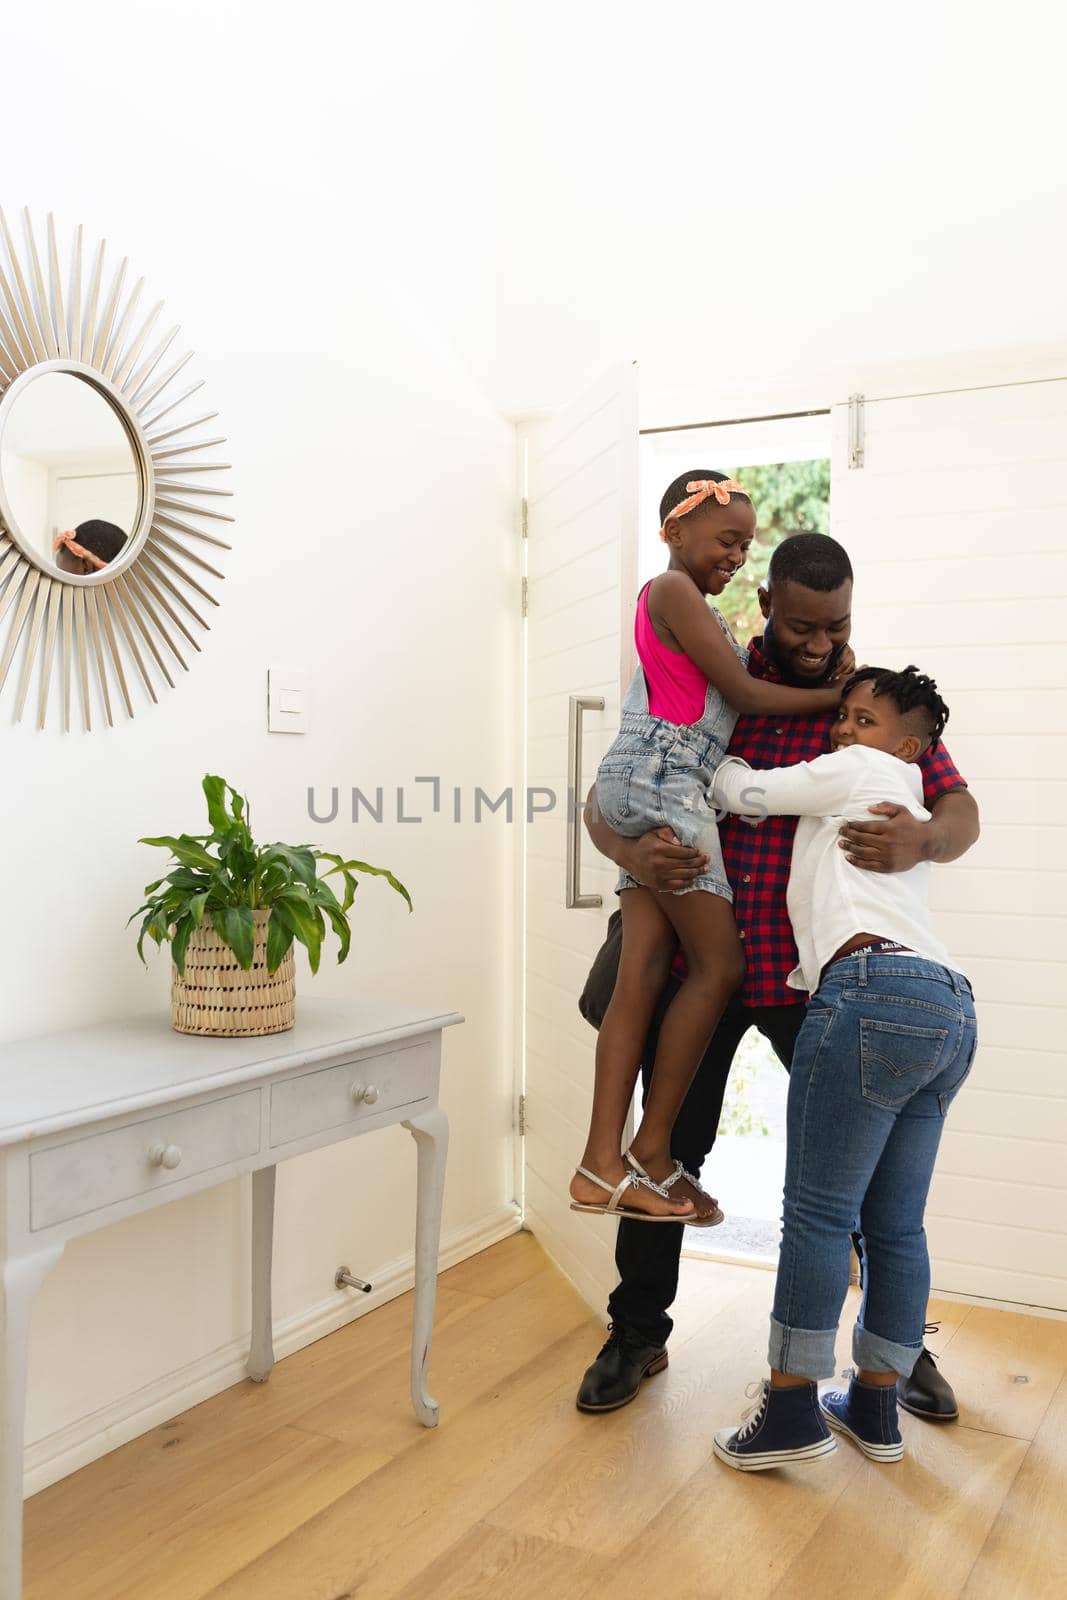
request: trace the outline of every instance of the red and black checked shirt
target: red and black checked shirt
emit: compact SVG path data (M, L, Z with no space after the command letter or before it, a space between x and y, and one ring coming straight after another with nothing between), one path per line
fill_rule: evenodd
M755 1007L802 1003L806 996L786 985L786 978L799 961L786 902L797 817L770 816L754 827L738 816L728 816L718 824L726 873L734 892L734 913L747 961L747 976L739 994L743 1005ZM826 753L834 712L806 716L769 716L739 715L728 751L758 770L793 765ZM941 742L919 760L927 808L944 794L967 786ZM767 681L782 681L779 673L762 652L762 639L754 639L749 646L749 673ZM684 963L679 959L676 974L684 975Z

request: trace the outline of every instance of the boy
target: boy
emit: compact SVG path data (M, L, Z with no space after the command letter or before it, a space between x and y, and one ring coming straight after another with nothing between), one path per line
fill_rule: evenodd
M865 873L848 861L837 843L841 817L861 818L875 798L886 798L926 821L917 760L938 742L949 713L933 681L910 666L899 672L866 667L846 683L826 756L762 773L729 756L716 772L715 795L730 813L799 816L786 899L800 959L788 982L811 995L793 1057L789 1089L783 1230L769 1348L770 1371L754 1414L736 1431L716 1434L714 1454L736 1470L753 1471L827 1455L836 1448L830 1428L843 1432L872 1460L898 1461L904 1452L897 1420L896 1382L908 1379L921 1352L930 1276L923 1215L946 1112L970 1071L977 1042L972 988L933 933L928 908L929 863L894 874ZM818 1395L815 1380L832 1376L837 1325L848 1287L852 1229L859 1217L865 1289L852 1343L857 1369L847 1391Z

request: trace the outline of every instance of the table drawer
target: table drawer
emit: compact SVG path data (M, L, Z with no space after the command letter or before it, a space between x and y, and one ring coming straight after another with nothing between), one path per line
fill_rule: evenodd
M261 1091L257 1089L183 1110L170 1112L33 1153L30 1157L30 1191L31 1229L37 1230L76 1218L136 1196L142 1195L254 1155L260 1145Z
M304 1074L271 1085L270 1144L272 1148L375 1117L383 1112L429 1098L434 1092L437 1054L435 1044L427 1042Z

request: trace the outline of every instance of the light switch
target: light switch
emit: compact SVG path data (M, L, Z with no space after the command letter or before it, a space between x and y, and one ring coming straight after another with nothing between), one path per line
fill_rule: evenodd
M268 730L272 732L304 734L309 730L310 697L306 669L274 667L268 669Z

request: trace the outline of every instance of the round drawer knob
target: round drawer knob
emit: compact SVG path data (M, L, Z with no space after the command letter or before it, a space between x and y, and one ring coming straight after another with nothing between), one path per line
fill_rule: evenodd
M172 1170L178 1167L182 1159L182 1152L179 1146L156 1143L150 1147L148 1154L149 1163L154 1166Z
M373 1085L369 1085L364 1091L363 1096L363 1102L368 1105L373 1105L379 1100L379 1091L377 1087Z

